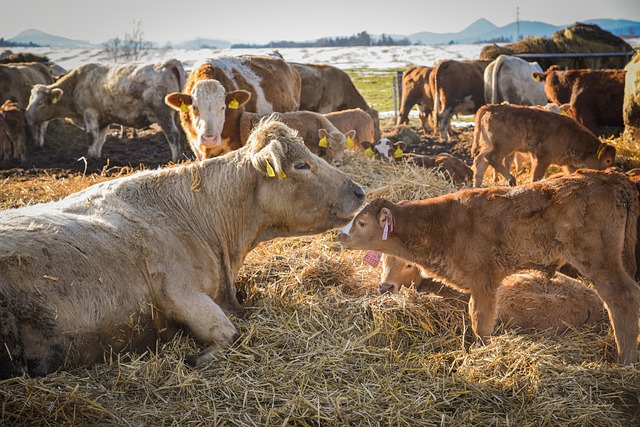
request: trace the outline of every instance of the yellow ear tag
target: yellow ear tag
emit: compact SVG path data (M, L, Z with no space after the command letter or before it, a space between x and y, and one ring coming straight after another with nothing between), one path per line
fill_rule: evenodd
M353 148L355 144L352 138L348 135L346 141L346 148Z
M562 109L560 111L561 115L569 116L568 112L566 110Z
M399 158L403 156L403 150L399 147L398 146L394 153L394 158Z
M284 179L285 177L286 179L286 175L283 170L282 172L281 170L280 174L280 178Z
M600 160L603 153L604 153L606 146L604 145L602 145L598 148L597 153L597 159Z
M57 96L54 96L52 100L52 104L57 104L58 99Z
M275 172L273 168L270 164L268 160L269 159L265 159L266 163L266 169L268 178L269 177L276 177Z
M180 111L184 113L188 112L188 108L184 101L181 101Z
M375 156L375 154L374 150L370 147L366 149L365 152L366 155L371 157Z
M328 146L327 137L325 136L323 136L320 140L318 145L323 148L327 148Z
M534 80L539 83L543 82L542 81L540 76L539 75L535 75L537 76L534 76Z
M228 108L233 109L238 109L239 107L239 102L235 99L233 99L229 102L228 107Z

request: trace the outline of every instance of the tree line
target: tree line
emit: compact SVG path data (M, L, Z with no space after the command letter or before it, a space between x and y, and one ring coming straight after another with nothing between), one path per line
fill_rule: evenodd
M395 39L390 36L383 34L378 40L374 40L366 31L364 31L349 37L323 38L312 41L299 42L289 41L273 41L263 45L255 44L233 44L231 48L300 48L323 47L340 47L363 46L388 46L411 45L409 38Z

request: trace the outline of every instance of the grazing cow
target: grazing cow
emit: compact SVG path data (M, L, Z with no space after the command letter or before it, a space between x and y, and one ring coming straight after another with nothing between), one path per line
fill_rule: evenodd
M374 124L374 140L380 139L380 131L378 111L368 104L360 93L347 73L337 67L326 64L290 63L301 76L302 86L300 100L300 109L318 112L324 114L349 109L360 108L372 117Z
M558 272L549 280L545 275L534 271L506 276L496 291L496 306L497 318L500 322L526 329L564 331L569 327L592 323L601 319L603 306L598 294L575 279ZM469 303L469 295L456 290L430 277L418 265L384 253L381 259L381 281L378 287L380 293L397 293L402 286L415 286L417 291L430 293L451 301L461 308Z
M486 103L497 104L504 102L525 106L544 105L547 103L547 96L544 90L544 83L535 81L531 77L532 73L537 72L542 72L542 68L535 62L528 62L520 58L505 55L501 55L490 63L484 71L484 94Z
M484 96L484 71L491 61L466 61L446 60L439 63L433 71L432 90L434 100L433 121L438 128L442 141L447 141L451 120L454 114L473 114L485 103Z
M615 335L619 363L630 364L637 360L638 320L640 305L640 288L633 278L636 271L635 251L637 227L640 205L635 185L624 175L613 170L603 171L580 170L573 174L525 185L514 189L502 186L483 189L468 189L430 199L398 204L382 199L375 199L357 214L350 229L345 228L339 235L339 241L347 249L373 250L393 255L417 264L436 279L455 288L471 294L469 308L473 331L479 341L492 334L495 320L496 290L506 276L523 270L534 269L547 272L549 278L559 265L569 263L594 284L596 290L606 305Z
M424 131L429 133L430 129L429 120L433 112L433 102L432 84L430 80L434 68L425 66L413 66L404 71L402 78L402 94L397 125L405 124L409 124L409 114L414 105L419 105L419 116L421 120Z
M33 62L35 63L17 63L0 65L0 102L10 99L16 100L20 108L25 109L28 104L31 91L33 86L39 84L47 85L53 83L54 79L50 71L47 66L41 63ZM42 122L27 129L36 145L41 146L44 144L44 138L48 123Z
M167 95L165 102L172 108L178 111L186 110L184 115L189 115L188 123L192 127L186 128L191 136L188 140L198 159L210 158L225 154L241 147L246 143L251 130L264 115L245 111L244 107L252 97L248 91L237 90L226 93L225 89L217 80L200 79L193 87L190 94L177 92ZM346 135L342 133L322 114L308 111L292 111L294 112L276 113L281 121L298 132L312 152L324 158L331 163L340 164L346 147L347 136L353 140L356 131L349 131ZM205 72L209 65L198 69Z
M164 105L164 98L167 93L181 90L185 82L186 74L181 63L174 58L161 63L144 65L135 63L114 65L86 64L70 72L55 83L48 85L37 85L33 88L26 112L27 121L31 124L38 123L56 118L70 118L75 125L86 130L89 145L88 156L94 158L100 158L110 123L114 123L136 128L141 128L158 122L170 146L172 162L177 162L181 152L180 133L175 112Z
M361 142L371 142L375 141L375 125L370 115L360 108L344 110L325 114L323 115L339 130L346 135L351 130L355 131L355 137L352 137L354 145L360 149L364 149ZM346 146L351 147L349 141Z
M291 129L274 120L265 120L253 132L248 145L226 156L176 167L144 172L98 184L59 201L0 212L0 378L22 374L43 375L58 369L99 362L107 354L155 347L156 338L169 339L181 327L207 346L202 353L187 359L188 363L198 366L213 359L215 352L233 342L238 332L227 315L243 316L243 309L236 299L235 279L247 253L260 243L275 238L319 233L348 223L364 200L364 191L344 174L313 155Z
M26 132L24 112L18 105L17 101L7 100L0 108L0 163L7 165L12 158L19 159L23 165L26 161Z
M636 54L632 60L625 68L626 72L623 108L623 120L625 127L625 133L636 141L640 140L640 54Z
M624 96L625 70L597 70L585 69L561 71L558 66L551 66L547 71L531 73L534 79L545 83L545 92L549 100L559 105L570 104L571 108L569 114L595 134L598 126L604 125L613 126L623 126L622 108Z
M615 147L602 142L590 131L568 116L547 111L541 108L534 108L505 104L490 104L479 108L475 118L474 140L471 153L474 157L474 187L481 187L484 174L489 165L505 177L512 186L517 184L515 178L504 163L505 158L514 152L530 152L532 157L532 181L541 180L551 163L563 165L568 174L580 167L585 167L602 170L614 165L616 151Z
M474 172L461 160L447 153L442 153L435 155L425 155L409 153L404 153L405 145L404 141L391 142L388 138L383 138L375 144L364 143L365 152L372 156L377 160L385 162L403 162L427 168L437 168L447 175L454 184L463 184L471 181Z

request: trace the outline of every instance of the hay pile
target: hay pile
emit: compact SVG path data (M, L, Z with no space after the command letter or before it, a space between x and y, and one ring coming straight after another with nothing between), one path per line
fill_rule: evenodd
M612 332L606 320L559 336L499 329L489 344L483 347L472 345L467 314L442 300L406 290L394 296L376 296L379 272L362 262L362 251L345 251L336 243L334 231L313 237L274 240L258 247L249 255L237 281L249 317L233 320L240 332L239 340L209 365L195 370L183 364L185 355L198 351L198 344L188 337L179 337L145 354L113 355L103 364L40 378L16 378L0 382L0 419L7 425L107 425L130 426L148 425L329 426L359 425L440 426L463 425L514 425L518 426L569 425L628 426L640 423L640 370L611 364L615 352ZM396 200L426 197L453 191L454 187L438 175L419 168L380 164L349 157L342 168L367 188L369 197L384 196Z
M546 53L589 53L612 52L633 52L633 48L622 39L594 24L577 23L569 27L555 32L551 38L541 37L530 37L505 46L499 46L495 44L486 46L481 50L480 59L493 60L501 54ZM602 69L623 69L630 57L607 57L581 58L527 58L528 61L537 61L544 70L553 65L558 65L562 68L575 69L585 68Z

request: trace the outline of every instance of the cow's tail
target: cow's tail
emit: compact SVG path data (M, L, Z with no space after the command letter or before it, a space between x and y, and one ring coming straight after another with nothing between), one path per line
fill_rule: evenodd
M433 127L436 132L439 132L439 120L440 96L438 86L437 72L438 70L437 68L433 71L434 77L433 82L434 82L432 90L433 90L433 96L434 100L432 118L433 123Z
M179 88L178 92L182 91L186 83L187 76L182 65L178 60L172 59L169 64L171 71L176 79Z
M493 68L491 77L492 81L491 88L491 100L485 100L486 103L497 104L498 102L498 83L499 69L502 67L503 60L501 56L495 63Z

